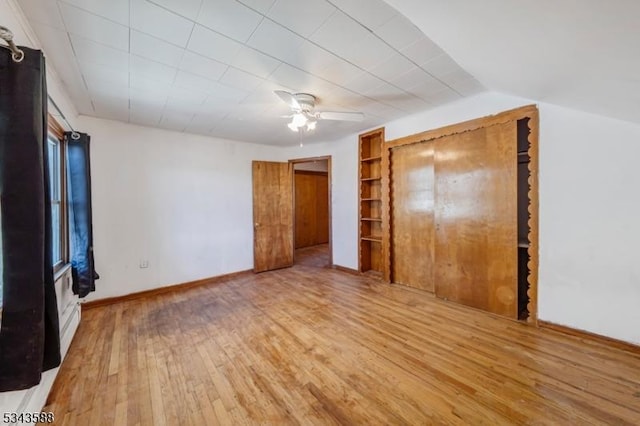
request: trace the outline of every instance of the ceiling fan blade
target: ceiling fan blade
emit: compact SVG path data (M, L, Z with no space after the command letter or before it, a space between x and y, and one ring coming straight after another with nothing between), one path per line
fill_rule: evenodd
M318 119L327 120L350 121L354 121L356 122L364 120L364 114L359 112L330 112L327 111L323 112L316 112L315 115Z
M302 108L296 99L291 93L285 91L279 90L277 90L273 92L284 102L289 105L292 109L299 110Z

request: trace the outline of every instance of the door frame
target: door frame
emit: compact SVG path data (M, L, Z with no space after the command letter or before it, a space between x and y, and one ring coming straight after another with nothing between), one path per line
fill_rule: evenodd
M529 288L528 292L529 298L528 310L529 316L526 322L532 325L538 326L538 281L539 259L539 190L538 181L539 159L539 113L536 105L528 105L495 114L403 137L384 143L382 151L382 224L383 240L382 249L383 279L387 282L391 282L391 237L392 233L390 211L391 202L390 197L391 172L390 153L394 147L424 142L497 124L529 118L530 127L529 142L529 200L529 231L528 235L529 245L528 251L530 271L528 277Z
M292 168L292 179L291 186L292 184L293 202L292 208L293 210L293 228L294 226L293 238L294 266L296 261L295 235L296 216L295 207L295 164L312 162L317 161L327 161L328 176L328 213L329 243L328 241L329 249L329 266L333 266L333 249L332 226L332 158L330 154L326 156L322 156L292 159L288 160Z

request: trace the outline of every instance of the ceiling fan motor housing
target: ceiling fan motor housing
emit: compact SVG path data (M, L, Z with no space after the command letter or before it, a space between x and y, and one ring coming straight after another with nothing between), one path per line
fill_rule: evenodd
M313 109L315 105L316 97L310 94L304 93L297 93L293 95L297 101L301 108L302 112L309 112Z

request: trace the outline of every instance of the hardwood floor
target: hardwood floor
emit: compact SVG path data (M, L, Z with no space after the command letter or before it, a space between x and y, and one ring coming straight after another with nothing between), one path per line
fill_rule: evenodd
M562 424L638 424L640 420L640 356L596 342L530 326L438 300L415 290L383 284L373 279L304 263L291 268L259 274L246 273L222 283L87 310L44 411L53 411L58 424L96 425L317 424Z
M329 244L321 244L308 247L296 249L295 252L295 259L294 261L295 265L299 265L312 266L320 268L325 267L330 267L330 261Z

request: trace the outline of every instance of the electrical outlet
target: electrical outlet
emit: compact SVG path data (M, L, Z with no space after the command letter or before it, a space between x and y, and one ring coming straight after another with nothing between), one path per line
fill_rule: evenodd
M148 268L149 266L149 261L146 259L141 259L139 265L139 266L141 269Z

